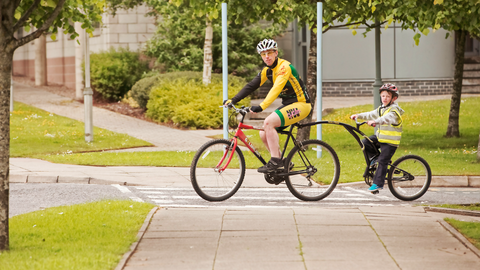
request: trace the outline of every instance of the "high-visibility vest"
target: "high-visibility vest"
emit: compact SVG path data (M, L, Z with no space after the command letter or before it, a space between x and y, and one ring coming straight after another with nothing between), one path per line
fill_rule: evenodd
M392 144L398 146L400 143L402 131L402 126L403 122L402 118L400 114L397 110L393 110L398 116L400 120L398 125L392 125L386 124L380 125L378 129L377 130L377 137L379 142ZM380 117L385 114L389 113L392 109L393 107L388 108L382 115L381 111L381 107L379 107L378 110L378 114Z

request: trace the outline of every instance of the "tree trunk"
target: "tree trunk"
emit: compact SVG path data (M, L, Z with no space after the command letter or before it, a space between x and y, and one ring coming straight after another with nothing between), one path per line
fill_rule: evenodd
M310 114L304 119L299 123L305 123L312 122L313 113L315 105L317 94L317 37L315 33L310 29L311 35L310 48L308 56L307 78L306 83L307 91L309 95L312 106L312 110ZM297 135L297 140L306 140L310 138L311 127L309 126L298 130Z
M0 48L0 251L9 249L9 172L10 140L10 89L12 68L13 56L13 51L5 48L6 46L1 46L4 48Z
M38 86L42 86L47 85L47 68L46 45L46 35L42 34L35 42L35 85Z
M206 19L206 30L204 48L204 57L203 78L203 83L206 85L210 84L211 80L212 65L213 65L212 51L213 31L212 23L207 14Z
M455 66L453 88L449 117L448 125L446 135L446 137L460 137L459 128L459 116L461 100L461 96L463 76L464 61L465 45L466 31L461 30L457 30L455 33L456 42L455 59Z

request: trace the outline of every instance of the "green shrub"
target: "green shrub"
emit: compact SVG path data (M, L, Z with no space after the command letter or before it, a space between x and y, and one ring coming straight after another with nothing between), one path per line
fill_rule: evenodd
M188 78L193 79L197 81L203 81L203 73L186 71L184 72L175 72L159 74L149 74L145 77L134 84L129 94L137 103L141 108L146 109L150 93L153 87L154 87L164 80L174 80L180 78Z
M150 92L152 88L153 88L158 81L158 74L157 76L153 76L144 78L136 82L129 93L132 98L136 101L140 108L146 108L149 97Z
M99 93L104 99L118 101L131 89L135 82L139 80L144 72L148 71L148 63L145 61L139 60L139 53L129 51L128 49L120 48L116 50L112 47L110 50L93 54L91 56L91 81L92 89Z
M160 80L158 85L153 88L150 94L150 98L148 102L146 115L153 120L162 123L172 123L178 126L196 129L218 128L222 126L223 120L223 111L221 107L223 100L223 85L221 75L214 75L211 82L207 87L203 83L201 77L182 77L171 80ZM230 98L240 91L245 84L245 80L239 77L229 76L229 96ZM249 97L240 103L244 105L249 104ZM198 75L203 75L199 71Z

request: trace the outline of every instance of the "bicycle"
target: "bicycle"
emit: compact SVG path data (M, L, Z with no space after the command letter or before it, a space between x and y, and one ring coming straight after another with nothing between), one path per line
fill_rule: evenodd
M426 193L430 185L432 176L430 167L426 160L417 155L406 155L399 158L395 162L390 161L388 172L385 180L387 181L389 189L394 196L400 200L409 201L418 199ZM362 149L366 163L366 167L363 175L365 183L370 186L372 185L374 175L377 168L376 162L372 166L372 161L376 160L380 153L377 147L373 148L377 151L373 157L369 158L365 150L365 146L361 140L359 134L370 143L374 144L371 139L360 130L360 127L368 122L363 122L359 123L356 119L356 128L346 123L331 121L321 121L304 124L306 125L329 124L342 125L357 141ZM372 193L375 194L379 194L378 190Z
M232 105L228 107L235 111L231 115L237 114L241 115L236 131L231 139L219 139L210 141L201 146L193 158L190 170L191 182L197 194L204 199L210 201L222 201L228 199L236 193L244 180L246 169L244 156L241 148L251 151L255 157L265 165L265 160L243 132L248 129L263 130L260 128L244 124L245 115L250 111L248 107L237 108ZM272 173L265 174L265 179L268 183L276 185L285 182L290 192L300 200L309 201L318 201L328 196L334 189L338 183L340 172L340 162L333 148L323 141L313 140L297 141L292 132L294 128L300 128L304 126L297 123L290 126L287 131L283 130L277 131L281 134L287 135L281 156L284 161L284 167ZM290 139L293 143L293 147L284 159ZM243 142L244 146L240 147L239 141Z

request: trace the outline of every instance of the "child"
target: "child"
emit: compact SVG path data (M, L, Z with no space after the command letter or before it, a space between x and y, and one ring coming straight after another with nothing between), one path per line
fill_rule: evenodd
M362 140L369 159L376 153L373 147L381 148L380 154L377 160L379 164L374 177L372 186L368 189L371 193L383 189L385 177L387 173L388 164L399 145L401 137L403 121L401 115L405 112L395 102L399 96L397 87L390 83L386 83L379 90L382 104L378 109L368 112L352 115L350 118L354 120L356 119L367 120L367 124L373 127L378 126L376 134L368 137L374 142L375 146L373 145L365 139Z

